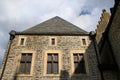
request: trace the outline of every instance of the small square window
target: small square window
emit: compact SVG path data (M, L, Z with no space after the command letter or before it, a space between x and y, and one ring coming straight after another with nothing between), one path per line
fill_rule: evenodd
M52 38L51 40L51 44L54 45L55 45L55 38Z
M26 38L27 37L21 36L20 35L18 45L23 46L25 46Z
M20 43L20 45L24 45L24 43L25 39L23 38L21 38Z
M49 44L51 46L57 46L57 38L55 37L50 37Z
M82 44L85 45L86 45L86 40L84 39L82 39Z

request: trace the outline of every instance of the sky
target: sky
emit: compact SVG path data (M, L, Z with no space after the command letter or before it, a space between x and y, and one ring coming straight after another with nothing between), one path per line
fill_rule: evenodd
M114 0L0 0L0 64L1 64L5 51L6 48L9 40L9 32L12 30L18 31L22 31L29 28L34 26L46 20L55 16L58 16L64 19L81 28L89 32L90 31L95 31L97 25L99 20L100 20L101 14L103 9L106 9L107 12L110 12L110 8L114 6Z

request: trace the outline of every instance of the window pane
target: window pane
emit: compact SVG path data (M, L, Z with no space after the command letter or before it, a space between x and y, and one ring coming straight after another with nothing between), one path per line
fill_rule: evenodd
M75 64L74 62L74 67L75 73L79 73L79 63L77 61Z
M86 45L86 41L87 40L83 39L82 40L83 45Z
M58 71L58 63L54 63L54 73L56 73L57 75Z
M28 54L27 60L30 61L32 60L32 54Z
M79 73L86 73L85 66L84 62L80 62L79 67Z
M58 54L54 54L54 61L58 61Z
M25 44L24 43L24 38L21 38L20 46L21 45Z
M20 63L19 73L24 73L25 71L24 72L24 67L25 63Z
M84 55L83 54L79 54L79 59L81 60L78 62L74 62L74 66L75 72L74 70L75 74L86 73L85 64L84 59ZM75 58L76 58L76 57L75 56Z
M52 39L51 42L52 40L52 45L55 45L55 39L53 37Z
M74 61L77 61L78 59L78 55L76 54L74 54Z
M78 62L76 62L77 63L74 63L75 68L76 70L79 66L78 67Z
M52 61L52 54L48 54L48 61Z
M26 66L26 73L29 74L30 74L31 64L32 63L27 63Z
M47 73L49 74L53 72L51 72L52 66L51 68L52 64L53 63L48 63L47 66Z
M84 57L83 54L78 55L80 56L80 62L83 62L84 61Z
M26 59L26 54L23 53L21 57L21 61L25 61Z

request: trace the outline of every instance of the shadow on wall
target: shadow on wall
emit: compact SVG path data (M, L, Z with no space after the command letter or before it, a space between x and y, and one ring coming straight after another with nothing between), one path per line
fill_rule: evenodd
M106 69L108 68L112 66L112 65L105 67L107 66L101 66L102 62L102 58L100 57L103 57L99 52L96 42L96 41L93 37L92 39L93 35L91 38L91 42L87 48L85 52L86 52L85 57L86 55L86 60L84 56L81 56L79 55L81 59L79 59L78 63L74 62L74 65L75 69L74 74L70 75L68 71L66 70L62 70L60 74L60 80L119 80L117 77L116 71L111 69ZM110 57L108 57L110 56L106 57L107 62L108 61ZM86 63L85 59L86 61L87 59L87 65ZM111 54L109 53L104 53L107 54ZM108 63L109 65L109 62Z
M68 71L66 70L61 70L60 75L60 80L70 80L70 76Z
M91 42L88 47L87 47L85 51L86 53L85 54L81 53L77 53L73 54L73 59L74 67L73 65L74 69L74 70L72 74L69 74L71 73L67 70L62 70L60 73L60 80L101 80L100 72L98 68L98 60L97 59L95 47L94 48L93 42ZM87 46L82 46L85 47Z

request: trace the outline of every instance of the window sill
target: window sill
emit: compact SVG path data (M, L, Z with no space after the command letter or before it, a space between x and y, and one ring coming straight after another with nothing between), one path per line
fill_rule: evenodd
M17 45L20 46L26 46L24 45Z
M89 76L89 75L85 73L81 74L83 73L79 74L72 74L72 76L87 76L85 77Z
M58 46L56 45L48 45L51 46Z
M29 76L29 77L34 75L30 74L16 74L16 76Z
M60 76L60 74L46 74L43 76Z

